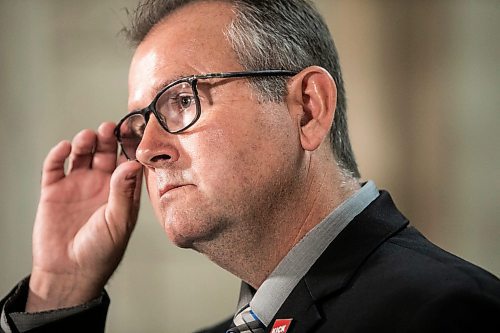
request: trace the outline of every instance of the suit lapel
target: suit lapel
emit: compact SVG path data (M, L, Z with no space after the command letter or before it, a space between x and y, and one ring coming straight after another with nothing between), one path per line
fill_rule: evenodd
M297 332L305 333L311 330L322 318L313 298L312 297L308 288L303 279L302 278L275 316L270 325L267 332L272 332L273 325L277 319L292 319L292 323L286 333Z
M367 258L390 237L404 229L408 225L408 221L396 208L389 194L382 190L380 196L374 201L345 228L329 246L294 289L275 316L268 330L270 333L276 319L294 319L287 333L304 333L309 332L321 322L321 299L334 293L340 293Z
M408 221L396 208L389 194L381 190L380 196L352 221L329 246L312 267L305 277L306 284L310 289L313 299L319 300L323 297L339 291L347 284L358 269L373 252L392 236L404 229L408 225Z

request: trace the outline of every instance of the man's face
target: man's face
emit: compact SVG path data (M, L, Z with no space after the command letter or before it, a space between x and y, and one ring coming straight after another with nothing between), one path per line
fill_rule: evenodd
M301 156L296 120L290 115L285 104L259 103L257 95L245 79L222 79L199 83L200 98L204 99L201 116L196 124L181 134L169 134L161 128L155 117L151 116L137 153L137 158L145 167L145 174L148 191L155 213L171 240L182 247L195 247L203 242L239 235L243 232L258 234L259 230L265 230L266 217L279 208L281 202L292 187ZM202 2L186 6L176 11L155 27L137 49L131 65L129 79L129 111L140 109L148 105L161 87L175 78L197 74L243 70L222 32L233 17L230 4L215 2Z

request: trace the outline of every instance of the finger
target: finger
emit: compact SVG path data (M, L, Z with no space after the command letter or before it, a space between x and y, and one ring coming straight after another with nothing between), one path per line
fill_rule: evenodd
M135 225L139 208L140 192L142 177L142 165L135 161L129 161L118 166L111 177L110 186L110 192L107 206L105 216L110 231L115 242L121 240L127 240Z
M64 168L64 164L66 159L69 155L71 151L71 143L68 141L61 141L55 146L50 150L47 156L44 161L42 172L42 182L41 180L42 187L47 186L64 178L65 176Z
M122 149L119 155L118 154L117 165L119 165L128 161L129 161L125 154L124 153Z
M117 143L116 139L114 135L114 130L115 124L108 122L101 124L97 132L97 143L92 163L92 168L101 170L107 172L112 172L116 168L117 158Z
M72 146L70 158L70 162L69 173L77 169L86 168L90 168L92 164L93 153L97 138L96 133L90 130L86 129L78 133L74 138L72 142Z
M137 215L139 211L140 206L141 192L142 187L143 171L143 166L139 163L140 164L140 168L136 179L136 185L134 193L134 197L133 204L135 214L135 219L137 219Z

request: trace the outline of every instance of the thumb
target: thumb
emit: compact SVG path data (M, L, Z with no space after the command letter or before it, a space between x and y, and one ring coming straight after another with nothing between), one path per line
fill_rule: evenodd
M130 235L136 223L140 202L140 195L142 180L142 165L135 161L129 161L121 164L116 168L111 177L110 184L110 191L107 206L105 210L105 218L110 230L113 234L114 240L123 239L128 239L127 235Z

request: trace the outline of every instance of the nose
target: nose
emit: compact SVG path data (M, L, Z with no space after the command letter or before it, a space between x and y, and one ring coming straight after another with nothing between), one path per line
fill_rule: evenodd
M143 166L156 168L170 164L178 160L179 156L179 152L175 145L177 135L171 134L164 130L154 115L151 116L147 124L141 141L136 152L136 158Z

